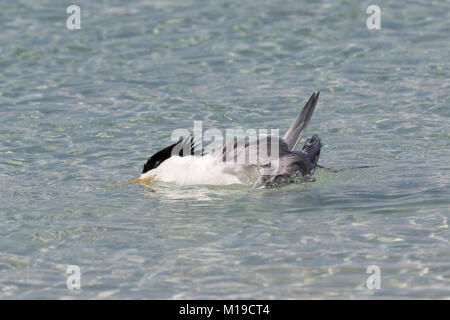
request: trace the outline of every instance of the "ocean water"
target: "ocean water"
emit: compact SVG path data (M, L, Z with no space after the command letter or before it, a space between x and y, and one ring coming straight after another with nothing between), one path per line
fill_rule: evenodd
M380 1L381 30L369 30L366 25L368 1L211 1L189 0L159 1L76 1L81 9L81 30L69 30L66 25L68 1L12 1L0 0L0 299L236 299L351 299L450 298L449 164L450 68L450 1ZM266 189L243 186L217 186L133 185L111 190L113 186L138 177L148 156L171 143L171 133L180 127L192 130L194 121L203 121L203 128L278 128L283 135L311 93L320 89L320 100L303 140L317 132L324 143L319 164L334 168L370 165L378 167L333 173L318 169L313 181ZM68 290L68 265L77 265L81 272L81 290ZM381 289L367 288L368 266L379 266Z

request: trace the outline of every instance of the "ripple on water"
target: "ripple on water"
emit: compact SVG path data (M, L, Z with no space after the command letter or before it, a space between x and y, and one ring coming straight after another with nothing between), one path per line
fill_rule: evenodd
M282 1L213 2L189 1L153 2L137 0L125 5L80 1L83 17L82 30L69 32L50 1L2 6L0 49L0 238L0 298L110 299L115 298L260 298L347 298L370 299L395 298L449 298L448 282L450 277L448 210L449 108L448 21L446 4L432 7L427 2L382 4L382 30L366 30L366 5L341 1L304 4ZM318 169L313 181L265 189L242 186L212 187L159 185L107 189L138 176L146 157L168 144L172 131L181 127L193 131L193 120L203 120L203 128L279 128L282 135L308 96L314 90L321 90L321 98L301 144L313 133L320 134L323 145L319 164L334 168L367 165L378 167L333 173ZM65 282L67 266L75 264L82 269L82 290L68 292ZM379 265L382 271L382 290L370 291L366 286L368 265Z

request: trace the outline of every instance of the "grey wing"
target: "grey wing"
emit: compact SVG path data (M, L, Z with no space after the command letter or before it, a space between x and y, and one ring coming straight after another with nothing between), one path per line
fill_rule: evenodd
M248 142L239 144L240 143L228 144L223 148L222 156L224 161L233 161L238 164L242 164L246 167L250 167L254 166L263 167L269 166L274 161L278 161L280 157L284 156L285 154L289 153L288 144L282 139L278 137L269 137L265 138L262 138Z

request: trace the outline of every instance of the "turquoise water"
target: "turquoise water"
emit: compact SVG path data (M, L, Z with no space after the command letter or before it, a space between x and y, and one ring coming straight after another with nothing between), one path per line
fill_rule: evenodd
M97 298L237 298L282 299L355 298L450 298L449 193L450 1L379 1L382 30L366 29L366 8L373 2L343 1L179 1L76 1L81 8L81 30L66 29L68 2L0 0L0 298L86 299ZM318 169L313 182L263 189L241 186L221 187L157 185L146 187L135 185L109 191L110 187L138 177L146 157L169 144L172 131L179 128L193 129L193 120L203 120L203 128L280 128L282 135L311 93L320 89L321 97L304 138L318 132L324 145L319 164L336 168L367 165L379 167L331 173ZM78 265L81 270L81 290L67 290L67 265ZM381 289L369 290L366 285L368 265L378 265L381 270Z

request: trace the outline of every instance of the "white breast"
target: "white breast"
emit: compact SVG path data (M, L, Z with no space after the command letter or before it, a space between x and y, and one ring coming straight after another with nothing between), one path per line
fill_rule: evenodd
M185 157L173 156L166 160L159 166L141 175L141 179L147 178L151 176L156 176L155 180L166 182L173 182L179 185L219 185L242 184L252 184L257 182L259 178L259 174L256 168L249 169L229 163L218 161L216 157L209 155L203 156L183 156Z

